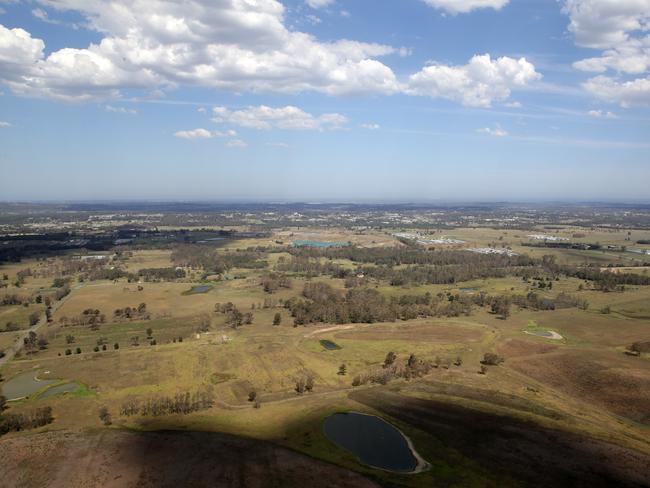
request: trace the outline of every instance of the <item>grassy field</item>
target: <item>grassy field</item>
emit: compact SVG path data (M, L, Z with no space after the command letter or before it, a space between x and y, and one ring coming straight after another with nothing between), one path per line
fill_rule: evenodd
M624 292L602 293L573 278L560 278L550 290L539 290L518 278L486 279L448 285L393 287L379 283L376 289L383 295L455 293L525 294L532 291L549 298L565 291L589 302L588 310L573 308L550 311L514 310L505 321L481 308L466 317L421 319L391 323L294 326L286 308L258 308L267 299L282 300L300 295L306 278L294 277L292 288L269 295L259 286L263 271L236 270L246 278L211 282L212 288L205 293L185 294L199 282L185 281L137 284L123 280L80 283L41 331L49 340L48 348L31 355L24 352L1 369L6 380L26 371L49 371L50 377L79 384L79 392L11 402L10 411L21 412L45 405L53 406L56 422L29 434L100 430L99 408L106 405L113 418L112 430L156 431L169 429L226 433L264 440L349 469L383 484L397 486L521 486L546 462L559 463L558 473L567 473L561 457L578 456L585 467L584 477L597 485L598 457L608 467L618 455L646 463L649 455L650 358L626 356L622 351L634 341L650 340L650 287L629 287ZM411 438L417 450L433 465L430 471L415 475L397 475L363 466L350 453L334 446L323 434L322 421L331 413L352 410L377 414L390 420ZM121 417L120 406L129 400L140 400L187 391L211 392L216 402L211 409L183 416ZM422 378L395 380L384 386L351 387L352 377L379 369L389 350L403 363L411 353L424 360L462 358L462 364L436 368ZM395 243L390 235L378 232L359 235L337 231L302 231L281 232L272 239L348 240L370 246ZM514 244L525 232L462 229L444 234L484 246L500 238ZM126 264L129 270L171 266L169 250L136 251ZM254 315L252 324L233 329L225 325L225 316L214 311L215 304L228 302ZM61 326L60 317L76 317L88 308L99 309L108 320L96 330L86 326ZM150 320L117 321L112 311L146 302ZM586 231L586 241L626 242L627 233ZM480 361L485 352L499 352L506 362L479 375ZM300 396L294 389L298 380L313 377L314 391ZM36 308L0 307L0 325L7 318ZM51 279L28 278L22 289L34 291L51 283ZM554 250L567 262L584 262L579 251ZM556 331L562 340L553 340L524 333L528 331ZM314 279L344 291L343 280L320 276ZM508 430L517 433L507 449L492 449L488 445L506 446ZM8 434L0 443L18 443L23 433ZM566 478L549 474L548 485L562 486ZM320 342L323 338L336 343L341 349L327 351ZM28 263L1 268L13 276ZM13 336L0 333L0 349L10 344ZM261 409L248 400L250 391L256 391ZM552 435L561 440L558 454L553 454ZM280 326L271 325L276 311L283 317ZM647 238L643 233L632 231L632 239ZM338 374L340 364L346 364L346 375ZM271 267L281 255L271 254ZM207 332L198 329L207 319ZM245 248L249 241L231 244ZM575 228L561 232L570 237ZM530 462L528 469L515 467Z

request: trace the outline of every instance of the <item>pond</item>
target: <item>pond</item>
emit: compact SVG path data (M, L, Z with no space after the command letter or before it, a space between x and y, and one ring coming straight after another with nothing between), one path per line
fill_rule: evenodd
M60 381L56 379L38 379L39 371L31 371L20 374L2 383L1 392L8 400L14 400L27 397L47 386Z
M462 287L464 288L459 288L459 291L466 293L471 293L477 291L477 288L469 287Z
M328 439L342 448L351 452L357 456L361 463L377 468L400 473L410 473L418 471L425 464L413 450L408 440L399 430L389 423L378 417L354 412L347 413L336 413L326 419L324 425L324 432Z
M350 245L348 242L331 242L325 241L303 240L296 240L292 243L294 247L313 247L318 248L341 247L346 247Z
M46 398L66 393L71 393L77 391L80 387L75 383L66 383L64 384L55 386L48 389L39 396L39 398Z
M189 290L183 293L187 295L192 294L199 294L206 293L212 289L212 285L199 285L193 287Z
M329 340L319 340L320 343L325 349L330 350L340 350L341 346Z

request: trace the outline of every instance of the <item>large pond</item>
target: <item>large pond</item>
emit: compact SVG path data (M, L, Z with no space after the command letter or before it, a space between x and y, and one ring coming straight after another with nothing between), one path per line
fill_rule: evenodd
M336 413L326 419L324 425L324 433L332 442L356 455L361 463L374 467L396 472L407 473L416 471L420 464L413 452L405 436L391 424L376 416L351 412L349 413Z
M31 371L29 372L20 374L2 383L1 392L8 400L13 400L27 397L33 394L51 384L58 382L60 380L54 379L38 378L39 371Z

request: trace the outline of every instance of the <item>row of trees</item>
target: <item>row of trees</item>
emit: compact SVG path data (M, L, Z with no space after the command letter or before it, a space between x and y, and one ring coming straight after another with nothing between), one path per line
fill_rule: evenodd
M4 405L0 401L0 435L13 431L19 431L37 428L52 423L54 419L52 412L52 408L48 406L41 407L27 412L3 414Z
M130 400L122 404L119 415L126 416L140 415L143 416L160 416L172 414L186 414L211 408L214 404L214 400L211 394L203 391L199 391L192 393L188 392L177 393L175 396L165 396L141 400Z

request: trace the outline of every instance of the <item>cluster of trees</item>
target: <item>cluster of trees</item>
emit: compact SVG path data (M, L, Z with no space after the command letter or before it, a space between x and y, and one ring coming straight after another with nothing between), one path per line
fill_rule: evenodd
M554 298L550 298L540 297L536 292L531 292L526 295L512 295L512 303L521 308L536 310L553 310L567 308L579 308L583 310L587 310L589 306L588 301L574 296L563 291Z
M170 267L164 268L146 268L138 271L138 276L147 282L160 281L170 281L185 278L186 274L184 270L180 268Z
M136 307L129 307L119 308L114 311L113 316L115 320L146 320L150 319L150 315L147 309L146 303L142 302Z
M0 435L13 431L19 431L36 428L52 423L54 419L52 412L52 408L48 406L41 407L29 412L2 414L3 407L2 402L0 402Z
M308 376L299 378L295 384L294 390L300 395L306 393L304 392L309 392L313 391L314 385L314 380L313 376L309 375Z
M433 294L395 296L387 298L375 289L363 288L351 288L344 294L334 289L326 283L306 283L302 294L303 298L294 297L284 302L284 306L290 311L296 325L304 325L310 323L362 323L391 322L397 320L410 320L422 317L454 317L471 314L474 306L491 306L493 311L507 318L511 303L508 297L493 297L486 294Z
M410 354L406 361L398 362L398 356L392 351L387 354L382 366L366 373L355 376L352 381L352 386L359 386L367 384L380 384L384 385L396 378L403 378L408 379L420 377L429 373L432 369L440 367L441 364L448 368L451 364L451 360L443 362L439 357L434 361L421 360L414 354ZM463 362L458 358L456 364L459 365Z
M160 416L174 414L186 414L211 408L214 403L212 395L203 391L199 391L192 393L188 391L171 396L165 396L143 400L131 400L124 403L120 409L120 415L125 416L141 415L142 416Z
M82 313L77 316L73 317L62 316L59 320L59 323L63 326L84 326L89 325L95 331L102 324L106 323L106 316L98 309L87 308Z
M237 328L243 325L249 325L253 323L254 315L250 312L242 313L231 301L223 304L219 303L215 303L215 312L226 315L226 324L233 328Z
M222 274L233 268L256 269L262 269L267 267L268 263L262 259L264 254L258 252L250 251L219 252L213 247L194 245L183 245L175 248L172 253L171 258L176 266L187 267L198 269L202 269L206 275L213 274Z
M273 293L281 288L290 289L292 285L291 281L289 277L283 274L279 273L269 273L263 277L261 281L261 285L266 293Z
M34 331L30 331L27 337L24 338L24 346L27 354L32 354L40 350L44 350L48 348L49 343L47 339L42 335L37 335Z

